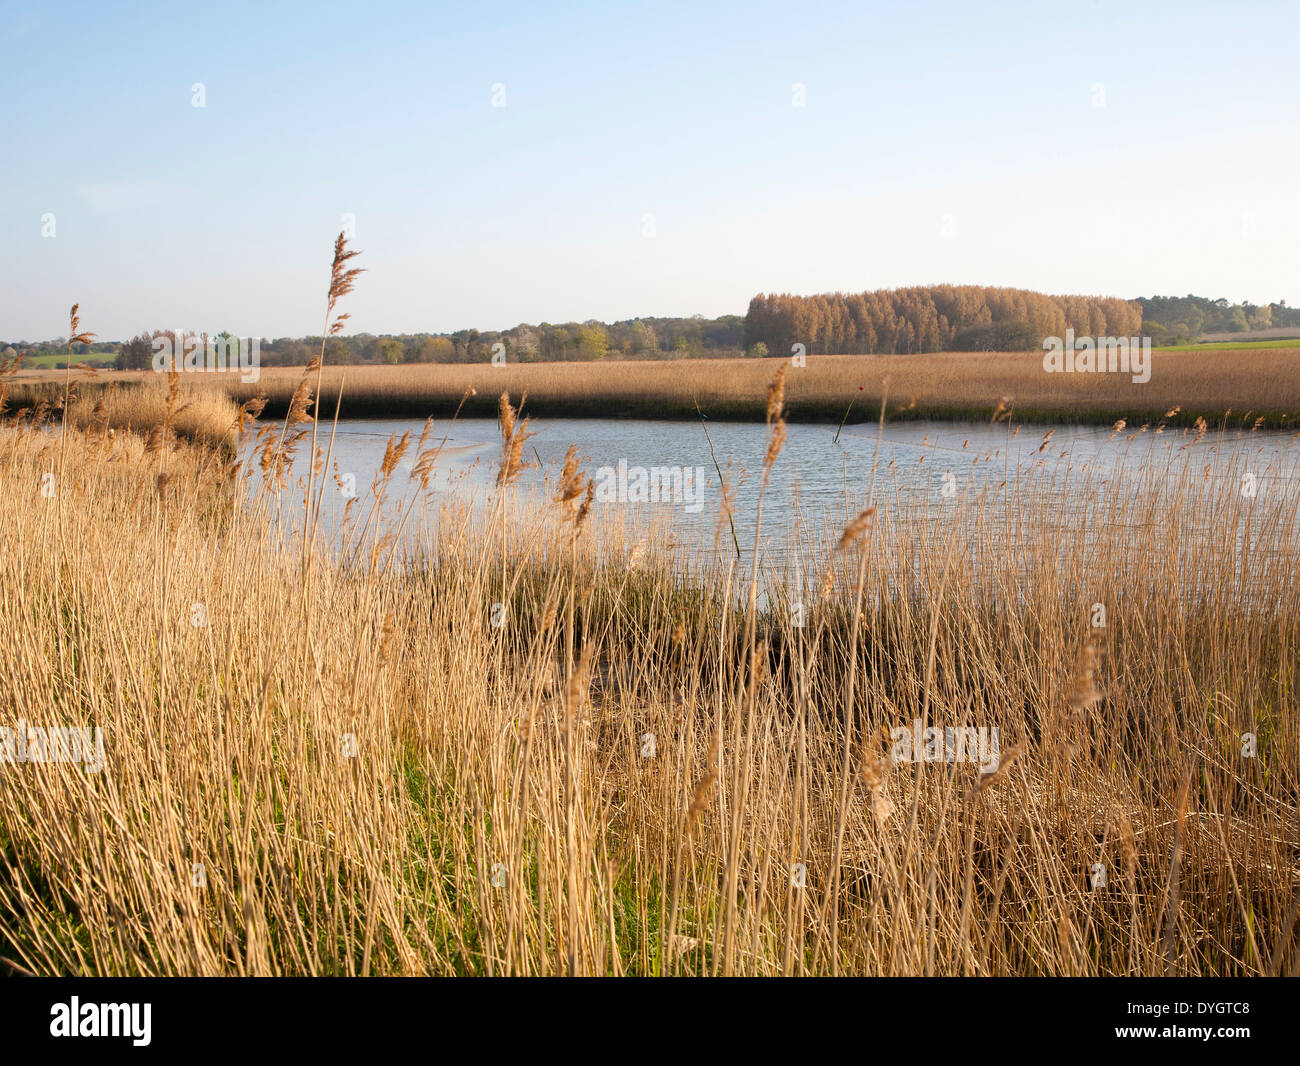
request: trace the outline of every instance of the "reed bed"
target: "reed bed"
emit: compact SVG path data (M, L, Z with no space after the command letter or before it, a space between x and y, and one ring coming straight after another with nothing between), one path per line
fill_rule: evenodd
M1139 385L1118 373L1045 373L1041 353L941 353L876 356L808 356L806 367L790 369L785 416L793 421L872 422L886 397L891 419L985 420L1000 403L1020 422L1110 425L1121 417L1134 426L1159 421L1166 411L1179 407L1170 424L1190 427L1201 417L1213 428L1261 422L1271 428L1300 428L1300 348L1290 349L1152 353L1151 381ZM484 364L323 367L318 390L322 412L332 413L342 385L342 416L356 418L449 416L458 409L466 416L493 417L500 393L527 394L531 411L541 417L626 417L696 419L700 410L711 418L763 421L767 390L777 359L735 359ZM283 417L303 368L265 368L258 383L242 383L234 373L197 375L206 387L224 391L238 404L266 391L268 416ZM25 372L13 386L17 403L31 403L41 380L56 381L54 375ZM131 382L151 374L111 374L111 379Z
M74 381L39 380L0 367L0 378L5 381L5 400L10 412L40 424L49 413L61 414L66 399L68 424L93 434L114 435L122 431L146 437L161 430L165 423L170 434L232 453L238 438L238 405L220 389L194 381L190 375L182 382L179 375L169 376L165 374L92 376L80 371Z
M1197 460L1173 469L1126 469L1129 493L1100 478L1059 486L1070 512L1013 483L996 500L956 498L945 513L869 496L791 578L787 555L755 574L726 549L710 564L684 560L662 536L605 523L576 457L531 501L513 483L527 455L524 413L497 393L504 430L499 485L478 508L426 491L415 509L396 485L404 455L427 490L443 427L393 441L378 483L356 500L342 533L321 533L319 499L328 481L328 426L304 422L317 374L327 398L330 370L297 375L295 416L256 427L242 465L198 442L18 424L0 432L0 527L1 723L102 728L105 767L36 762L0 764L0 957L13 972L90 974L861 975L1296 975L1300 845L1297 715L1300 480L1291 466L1251 497L1205 431L1188 439ZM892 759L890 729L922 724L998 728L997 766ZM776 465L799 372L772 383L761 397ZM309 474L286 459L305 447Z

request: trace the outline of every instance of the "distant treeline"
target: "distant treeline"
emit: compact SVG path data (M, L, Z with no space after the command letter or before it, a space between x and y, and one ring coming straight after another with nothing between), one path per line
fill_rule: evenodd
M498 351L510 362L592 361L608 358L684 358L740 354L745 321L737 314L713 318L644 318L607 323L591 320L585 322L522 324L504 331L463 330L447 334L358 335L329 338L325 350L325 363L463 363L488 362ZM262 365L294 365L309 361L320 349L320 337L278 339L262 343Z
M1111 297L1057 296L1010 288L939 285L849 294L837 293L811 296L759 295L751 301L745 321L745 345L750 351L759 346L773 354L787 354L795 344L803 344L807 353L874 354L901 354L945 351L1020 350L1037 347L1045 336L1063 336L1068 328L1081 336L1135 336L1141 330L1142 310L1138 303Z
M469 363L490 361L499 344L510 362L588 361L609 358L651 359L740 356L745 320L739 314L710 318L698 315L690 317L650 317L607 323L591 320L585 322L522 324L504 331L461 330L453 333L382 335L364 333L328 338L325 349L326 364L369 363ZM143 369L152 364L152 339L172 330L147 330L128 340L72 346L74 362L123 369ZM259 345L262 366L307 364L321 349L321 336L262 338ZM29 360L41 357L67 358L66 338L43 341L0 341L0 356L10 358L21 350ZM206 336L193 330L185 335Z
M744 343L749 353L786 355L795 344L803 344L807 353L886 354L949 351L1019 351L1038 347L1045 337L1063 337L1067 329L1079 336L1150 336L1155 344L1191 342L1207 331L1242 332L1300 325L1300 309L1288 308L1285 301L1268 305L1238 304L1192 296L1140 298L1136 300L1076 295L1049 295L1027 290L991 287L938 285L849 294L839 293L805 296L759 294L751 302L745 320Z
M1232 333L1283 328L1300 328L1300 308L1287 307L1286 301L1256 306L1248 302L1233 304L1224 299L1213 300L1189 295L1185 297L1159 297L1141 298L1137 302L1143 306L1143 330L1156 344L1192 342L1205 333Z
M1151 336L1155 344L1194 342L1202 333L1255 331L1300 326L1300 308L1289 308L1285 301L1265 305L1239 304L1193 296L1135 299L1045 294L1012 288L936 285L848 294L837 293L808 296L761 294L752 299L746 315L640 318L608 323L598 321L528 324L501 331L462 330L452 333L334 336L325 343L326 364L472 363L489 361L498 352L511 362L536 362L719 357L744 354L788 356L794 344L803 344L807 353L864 354L1031 349L1071 328L1078 336ZM153 330L126 341L73 346L74 361L123 369L144 369L151 365ZM260 356L263 366L305 365L320 351L321 337L261 339ZM24 350L28 357L66 358L66 340L58 338L45 342L0 341L0 357Z

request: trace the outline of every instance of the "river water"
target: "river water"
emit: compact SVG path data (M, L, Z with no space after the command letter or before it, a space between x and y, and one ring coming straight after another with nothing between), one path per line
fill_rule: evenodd
M695 548L752 555L762 496L760 554L798 543L834 543L847 520L868 505L942 517L945 507L966 504L951 513L990 513L1035 499L1067 528L1073 520L1082 529L1099 506L1110 508L1109 522L1160 523L1160 495L1181 479L1195 481L1202 491L1260 497L1281 491L1294 499L1300 486L1300 443L1293 434L1238 431L1211 433L1198 442L1195 432L1181 429L1021 426L916 421L877 425L793 424L764 489L762 467L769 434L764 424L634 420L550 419L533 424L522 457L532 465L519 476L519 492L553 495L567 449L576 444L584 471L598 482L595 510L665 523L675 538ZM442 446L426 492L413 477L422 422L398 420L340 422L332 447L323 518L326 528L340 520L351 491L365 505L391 439L409 431L412 444L388 484L385 511L392 514L413 503L403 534L427 533L441 502L458 499L475 508L492 499L501 448L497 420L472 419L434 424L423 451ZM661 500L644 499L638 485L649 489L658 481ZM301 448L294 474L306 474L306 448ZM724 508L720 485L727 484L732 506ZM320 427L322 449L328 441L329 426Z

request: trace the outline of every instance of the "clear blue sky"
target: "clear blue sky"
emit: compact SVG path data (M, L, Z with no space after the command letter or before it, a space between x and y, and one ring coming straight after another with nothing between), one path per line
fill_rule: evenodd
M1138 297L1154 293L1300 302L1300 224L1295 193L1300 165L1300 3L818 3L386 3L0 3L0 338L36 340L65 334L67 306L80 300L85 327L113 340L147 328L180 327L270 336L319 332L331 241L345 212L354 215L365 274L347 304L352 330L379 333L505 328L524 322L743 312L755 292L853 290L947 281ZM192 84L202 82L207 106L192 107ZM505 107L492 107L494 84L505 84ZM44 214L54 214L56 237L42 237ZM794 84L806 85L806 106L794 107Z

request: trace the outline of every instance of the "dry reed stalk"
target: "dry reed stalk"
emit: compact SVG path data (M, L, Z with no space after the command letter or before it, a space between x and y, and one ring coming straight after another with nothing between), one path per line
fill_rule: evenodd
M1183 854L1185 825L1192 780L1192 769L1189 765L1184 771L1174 801L1175 830L1170 862L1165 889L1165 904L1162 915L1163 929L1160 953L1164 961L1165 975L1172 976L1174 969L1174 943L1180 916L1181 888L1181 866Z
M1077 715L1085 714L1100 703L1104 697L1097 685L1097 676L1102 656L1103 640L1099 634L1093 632L1081 646L1076 668L1071 680L1068 696L1068 704L1072 712Z
M887 755L883 757L872 757L864 753L860 771L862 779L870 794L872 812L878 824L882 826L886 823L895 811L895 806L888 794L887 781L890 761Z
M721 748L721 733L716 730L709 745L704 774L695 784L692 790L692 797L685 816L684 834L688 839L692 836L695 824L700 816L707 807L718 777L718 764Z
M1001 755L999 763L995 770L980 775L974 787L968 791L967 797L972 798L997 785L1008 776L1011 768L1019 758L1023 755L1025 748L1024 742L1019 742Z
M870 506L859 513L856 517L846 524L836 546L836 551L844 551L861 537L871 526L876 510L875 506Z
M526 417L521 421L517 421L518 412L510 405L508 393L502 392L499 401L499 409L502 439L501 459L496 484L500 487L508 486L514 483L522 471L528 468L532 465L522 458L523 443L534 435L528 431L529 421ZM522 411L526 397L522 397L518 411Z

